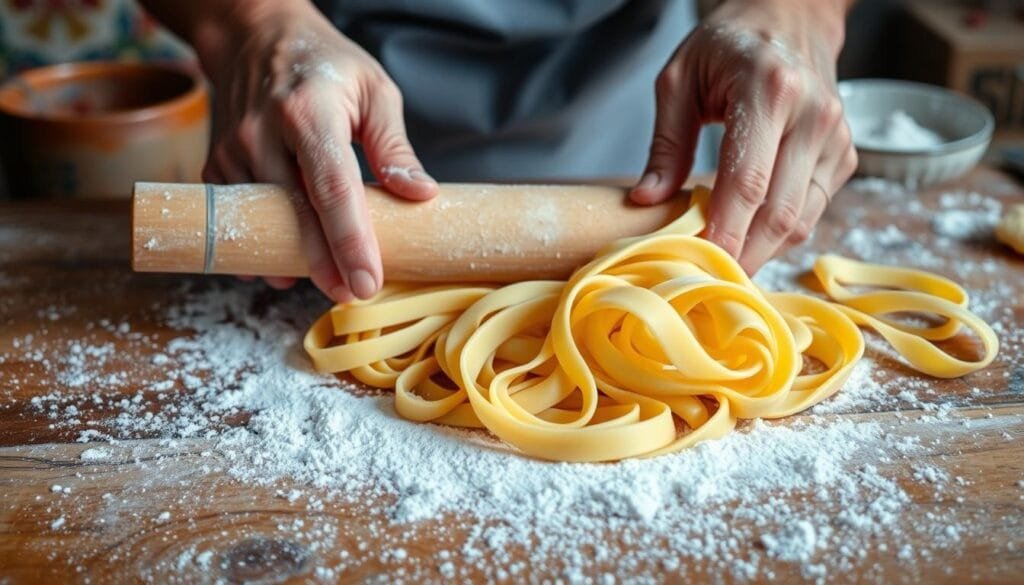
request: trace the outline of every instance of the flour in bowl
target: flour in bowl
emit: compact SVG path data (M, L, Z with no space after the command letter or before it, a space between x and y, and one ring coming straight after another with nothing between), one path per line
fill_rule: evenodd
M895 110L881 117L857 117L848 119L854 142L857 147L888 151L906 152L927 150L943 144L946 140L933 130L921 125L911 116L903 110Z

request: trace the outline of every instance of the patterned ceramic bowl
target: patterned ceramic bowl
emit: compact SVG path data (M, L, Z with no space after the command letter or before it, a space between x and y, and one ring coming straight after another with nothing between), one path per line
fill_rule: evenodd
M922 187L954 179L967 173L979 162L989 145L994 128L994 117L982 104L964 95L944 88L915 82L881 79L862 79L839 82L838 87L859 159L857 173L865 176L880 177L912 186Z
M0 156L12 196L56 196L129 198L135 181L198 182L208 146L209 124L208 95L202 78L170 65L90 62L57 65L26 71L0 86Z

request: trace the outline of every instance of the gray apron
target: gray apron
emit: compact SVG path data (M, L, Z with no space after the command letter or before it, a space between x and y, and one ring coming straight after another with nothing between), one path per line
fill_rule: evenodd
M653 87L656 75L696 22L693 3L680 0L320 0L318 6L339 29L375 56L402 90L409 138L426 168L436 179L448 181L519 180L637 176L643 169L653 129L655 101Z

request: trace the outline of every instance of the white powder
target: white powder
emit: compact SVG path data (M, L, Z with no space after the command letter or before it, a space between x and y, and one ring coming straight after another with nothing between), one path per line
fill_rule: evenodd
M346 81L345 77L341 75L332 63L324 61L316 64L312 69L318 74L326 80L338 83L342 83Z
M801 520L784 527L779 532L762 535L761 540L770 556L784 560L805 562L809 560L820 546L817 531L814 525L806 521Z
M913 468L914 469L913 476L915 479L933 484L937 484L944 483L949 480L949 474L943 470L930 465L920 464L915 464Z
M940 199L941 210L937 211L932 219L932 228L936 234L957 240L982 240L991 239L995 226L999 222L1002 212L1002 205L998 200L984 196L974 192L951 192L943 195Z
M901 198L907 196L913 196L913 194L906 185L886 179L877 177L856 177L847 184L845 189L856 193L870 194L879 196L890 199Z
M725 438L667 457L597 465L550 463L522 458L485 434L404 421L395 414L391 395L367 393L311 371L299 344L306 327L328 304L309 288L295 290L268 303L262 286L223 280L180 291L184 299L165 308L164 320L180 330L180 337L165 343L135 331L120 319L99 319L84 338L44 344L30 334L15 337L2 359L25 359L59 382L59 390L32 400L31 406L50 417L56 427L74 427L87 408L98 425L80 432L81 441L154 436L163 438L171 452L180 453L185 440L203 439L195 465L208 470L224 469L242 482L271 485L281 478L289 483L279 496L289 504L320 512L333 500L368 509L358 534L371 534L376 541L352 540L359 550L315 569L319 575L342 575L361 561L350 556L373 556L389 567L415 557L408 543L422 536L438 543L438 555L407 570L405 580L466 579L459 569L466 563L484 566L485 578L515 580L534 566L551 566L569 582L597 562L612 562L621 569L653 580L694 560L738 581L770 577L763 564L773 560L797 564L805 577L816 581L858 565L885 546L909 566L954 543L970 530L944 511L904 518L915 511L900 481L957 494L958 484L939 463L918 461L907 473L907 460L918 459L934 439L929 425L952 418L950 406L934 407L935 380L905 375L883 378L878 364L891 359L891 351L869 334L867 358L857 365L843 390L808 414L776 423L750 422ZM943 252L936 240L915 242L898 225L871 226L849 219L841 251L892 264L934 262L951 275L985 276L985 288L972 291L972 306L995 326L1012 367L1023 353L1017 319L1004 300L1020 294L1021 283L1001 267ZM816 256L803 246L758 273L757 282L770 290L791 290ZM927 409L927 418L896 433L878 423L836 418L822 414L887 407ZM279 528L309 546L356 533L315 514ZM457 536L425 533L430 519L455 517L468 531ZM942 198L941 211L992 206L965 193ZM117 444L83 450L82 461L122 460ZM212 553L191 550L173 562L207 569L216 561ZM61 487L52 499L70 507L81 492ZM918 533L935 548L898 545ZM130 505L122 494L102 498L110 508ZM896 196L889 203L905 211L915 201ZM38 319L46 324L55 309L43 307ZM152 518L160 524L173 516L167 510ZM244 428L231 421L251 412ZM186 498L209 497L198 489L182 496ZM594 537L599 534L616 534L615 543ZM65 361L47 359L59 351ZM50 525L61 529L64 515ZM944 431L942 442L957 440Z
M523 223L529 236L546 246L555 243L562 233L563 220L560 216L559 207L552 200L547 200L532 208L525 210L526 215Z
M412 169L408 167L402 167L395 165L387 165L380 168L380 175L387 180L396 177L408 182L412 182Z
M723 439L677 454L614 464L572 464L543 462L521 457L483 433L408 422L395 415L391 395L367 395L310 371L298 344L307 322L327 305L312 291L297 291L257 316L249 311L261 289L258 285L231 284L189 294L186 302L168 308L167 319L185 334L159 349L167 363L149 375L166 376L184 389L183 400L154 409L146 400L122 399L112 405L121 413L108 423L123 436L155 434L177 440L200 437L214 440L229 473L246 483L271 484L280 477L316 488L291 489L281 495L290 502L336 500L383 511L387 521L416 530L422 520L458 515L472 527L465 541L451 543L463 559L494 558L491 577L512 569L511 550L524 550L534 564L556 561L567 571L581 571L592 560L583 547L597 545L598 554L613 555L641 574L654 574L686 557L707 562L742 579L761 576L761 564L771 559L800 564L802 572L814 576L825 564L855 563L880 534L902 534L900 514L910 499L889 474L858 462L889 449L887 435L877 423L803 417L772 425L755 421ZM868 401L880 389L867 383L873 365L867 360L850 380L871 388L865 393L848 384L852 394ZM628 540L625 551L593 541L594 533L618 533ZM223 421L244 410L254 413L244 428L226 426ZM400 541L394 542L391 553L380 552L382 562L400 562ZM442 559L424 570L458 571L455 563ZM374 534L388 535L388 525L373 525ZM42 403L61 403L64 396L45 398ZM764 544L763 552L750 548L751 541ZM310 525L288 529L309 534ZM904 452L918 452L912 440ZM56 420L67 420L59 409Z
M866 262L883 263L891 263L894 256L898 254L913 258L916 266L924 268L933 268L943 264L943 259L934 253L931 248L911 238L902 230L893 223L881 228L872 228L858 225L848 229L842 239L841 243L846 253Z
M921 126L908 114L900 109L878 118L852 117L848 119L855 146L877 150L906 152L930 150L944 143L944 138L931 129Z
M81 452L79 458L84 461L102 461L110 458L111 454L107 449L99 448L90 448Z
M891 405L894 401L890 388L876 380L875 375L879 372L877 361L868 355L855 365L847 381L840 392L831 399L818 404L813 409L814 413L819 414L860 411L876 409L883 406ZM897 379L894 384L902 384L902 380Z
M92 393L59 393L42 397L36 404L64 425L69 407L98 401L118 414L103 422L122 436L158 435L174 441L202 438L215 440L220 464L243 483L270 484L283 477L299 484L281 495L290 502L307 501L313 510L332 499L383 512L370 530L385 539L393 522L417 531L420 521L457 515L471 527L466 540L449 543L463 559L493 558L489 576L516 575L510 552L518 549L537 565L554 562L568 572L581 571L593 560L585 549L596 545L596 554L614 556L636 573L653 575L686 557L705 561L744 580L761 574L760 564L772 559L801 564L802 572L815 575L823 563L855 563L880 533L901 533L900 512L910 499L886 472L863 466L859 460L889 450L886 435L877 423L803 417L772 425L754 421L723 439L676 454L613 464L576 464L541 462L518 455L485 434L406 421L395 415L391 395L369 395L311 371L298 345L307 323L327 305L312 290L298 290L256 315L250 311L262 289L257 285L231 283L188 294L186 302L168 307L166 320L182 330L182 336L156 348L167 360L160 368L140 359L133 379L157 388L167 376L182 399L157 405L144 398L110 398ZM373 553L387 563L402 561L400 540ZM593 534L622 534L626 548L594 541ZM232 427L224 422L244 410L253 413L245 427ZM441 559L423 571L458 572L452 560ZM328 527L317 522L287 528L303 535ZM169 522L171 512L160 512L154 522ZM108 328L126 337L118 324ZM105 380L100 367L93 379ZM329 569L343 570L347 560ZM763 552L749 545L761 541Z
M202 568L209 568L213 555L213 551L206 551L196 556L196 563Z
M987 212L952 210L938 212L932 221L933 230L939 235L959 240L976 240L990 238L998 219L998 215L993 217Z
M721 153L730 173L734 173L740 164L744 162L752 123L742 104L736 104L727 112L726 129L725 130L733 149Z
M806 256L799 262L789 262L779 259L770 260L754 275L753 280L757 285L768 291L775 292L798 290L800 286L798 282L799 277L811 269L813 261L812 256Z

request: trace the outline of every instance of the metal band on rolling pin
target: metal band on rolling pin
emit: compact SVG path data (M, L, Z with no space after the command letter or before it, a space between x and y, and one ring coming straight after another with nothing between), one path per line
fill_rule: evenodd
M205 183L206 205L206 221L204 262L203 273L208 274L212 273L215 251L216 229L216 201L213 184Z
M676 197L661 205L646 207L629 204L625 188L603 186L442 184L437 198L424 202L411 202L392 196L377 185L366 185L367 207L380 248L385 277L389 281L445 282L510 282L534 279L565 279L612 240L649 233L671 222L686 208L688 196ZM301 225L292 194L281 187L267 184L231 185L137 183L134 194L132 265L135 270L145 272L240 274L301 277L310 274L301 237L314 226Z

